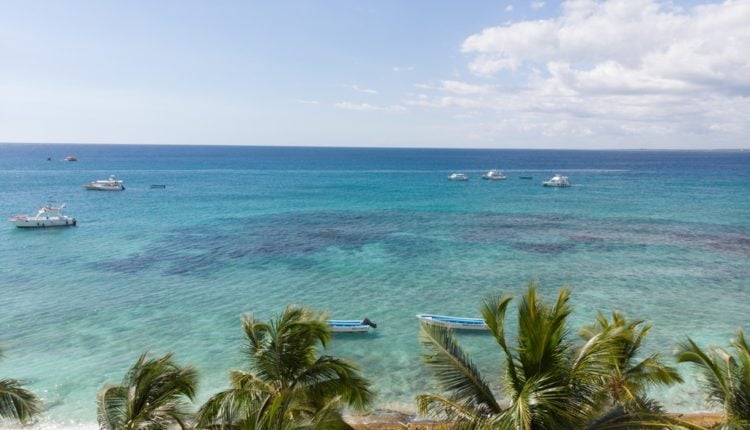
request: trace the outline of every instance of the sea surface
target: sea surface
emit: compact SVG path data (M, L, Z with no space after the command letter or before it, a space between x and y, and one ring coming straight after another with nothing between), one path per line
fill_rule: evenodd
M159 354L174 350L178 361L200 370L199 403L228 384L227 370L244 367L240 316L248 311L269 319L290 303L310 305L340 319L371 318L379 328L368 334L336 336L328 352L355 359L375 385L378 409L414 410L414 395L433 388L428 371L420 363L417 312L476 316L481 299L491 294L521 295L530 281L537 281L544 296L552 301L562 285L571 286L574 330L592 322L597 312L620 310L654 325L644 349L671 359L677 343L689 336L702 345L726 345L739 328L750 329L750 152L713 152L378 149L93 145L0 145L0 216L29 213L52 197L79 220L76 228L24 230L0 223L0 341L6 346L0 376L21 378L47 402L43 422L86 427L96 423L96 394L104 384L119 383L127 369L144 350ZM690 367L679 365L687 383L651 393L672 411L709 410ZM459 335L493 386L499 386L500 350L486 335ZM87 192L80 185L115 174L125 182L125 192ZM539 183L557 172L569 176L574 185L566 189L543 188ZM482 181L479 175L494 167L508 175L507 181ZM469 182L448 182L450 172L468 173ZM79 162L62 161L72 153Z

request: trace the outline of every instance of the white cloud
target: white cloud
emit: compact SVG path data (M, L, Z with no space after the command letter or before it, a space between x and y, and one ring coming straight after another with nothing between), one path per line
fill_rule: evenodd
M319 105L320 103L319 101L315 100L310 100L296 99L297 103L301 104L314 105Z
M477 85L469 84L464 82L451 80L440 81L442 85L441 89L448 92L464 95L469 94L486 94L491 91L491 87L486 85Z
M655 75L662 78L673 78L704 85L728 78L734 84L746 85L750 84L750 34L747 30L750 19L750 1L728 1L722 4L701 6L685 12L650 0L619 0L597 3L586 0L577 0L564 3L562 16L555 19L519 22L486 29L465 39L462 49L465 53L478 54L469 68L477 74L491 75L506 69L515 69L525 64L542 64L550 62L576 64L579 69L593 68L604 62L614 62L642 74Z
M498 78L503 82L516 82L511 86L476 85L454 80L445 80L438 86L422 86L426 93L407 101L408 105L449 109L481 109L495 113L498 123L488 128L495 133L518 132L550 136L570 136L595 139L604 137L674 139L690 136L712 136L718 141L742 142L750 129L750 29L750 1L731 0L684 9L654 0L572 0L563 3L561 16L551 19L515 22L485 29L465 39L461 51L473 56L468 66L470 71L481 77Z
M415 84L416 88L427 90L436 90L460 95L477 94L489 94L493 89L493 87L488 85L482 85L470 84L465 82L453 80L444 80L438 85L425 84L423 83Z
M513 11L513 5L508 5L505 7L505 11L507 12L509 12Z
M377 91L372 89L366 88L361 87L355 84L350 84L352 85L345 85L345 87L361 93L370 94L372 95L377 94Z
M540 9L544 7L545 5L545 3L541 1L536 1L531 3L531 8L534 9Z
M345 101L343 102L338 102L334 104L334 107L341 109L347 110L364 111L374 111L397 112L403 112L407 110L405 107L398 105L382 106L378 106L365 103L354 103Z

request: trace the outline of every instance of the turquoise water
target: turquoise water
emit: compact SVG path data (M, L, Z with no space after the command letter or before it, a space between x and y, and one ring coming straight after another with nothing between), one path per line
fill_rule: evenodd
M374 334L336 336L330 352L354 358L375 383L379 408L413 409L413 395L430 388L429 375L419 363L417 312L475 316L481 299L491 293L521 294L530 280L538 280L549 299L565 283L573 288L574 328L591 322L597 310L621 310L655 324L646 349L672 355L677 340L689 335L702 344L726 344L739 327L750 329L746 310L750 299L750 152L532 151L114 146L0 145L0 216L31 212L51 195L80 220L77 228L27 231L0 225L0 339L9 349L0 366L0 376L22 378L46 400L48 422L83 425L95 423L95 395L104 383L116 383L141 351L175 351L178 361L198 367L201 375L199 401L227 385L227 369L242 367L240 314L251 311L266 319L293 301L320 308L341 319L369 317L380 325ZM671 411L708 410L687 367L682 367L687 383L655 394ZM485 335L461 335L461 339L488 375L499 372L496 347ZM112 174L124 179L127 190L119 193L86 192L80 185ZM569 176L575 185L568 189L541 188L540 181L558 172ZM501 168L510 179L501 182L479 181L480 173L491 168ZM473 179L463 183L446 181L450 171L464 171ZM78 163L60 161L67 154L76 154ZM166 189L150 189L149 184L166 184Z

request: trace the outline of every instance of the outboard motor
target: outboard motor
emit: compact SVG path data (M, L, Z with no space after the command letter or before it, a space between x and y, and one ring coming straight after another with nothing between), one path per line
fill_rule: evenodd
M368 325L373 328L377 328L377 324L373 322L368 318L364 318L362 322L364 324Z

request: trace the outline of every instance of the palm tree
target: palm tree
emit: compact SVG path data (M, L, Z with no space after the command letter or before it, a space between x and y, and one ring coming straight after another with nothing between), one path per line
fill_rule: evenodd
M562 289L554 306L547 305L537 295L536 287L532 282L518 308L518 333L514 346L509 343L505 333L505 316L511 297L492 297L483 302L481 312L492 336L500 347L504 357L501 390L507 397L501 401L467 354L461 348L451 330L441 327L422 324L420 338L425 351L423 360L433 372L439 385L448 395L430 393L417 396L418 409L421 414L448 421L454 429L585 429L664 427L671 425L672 421L653 411L640 411L612 410L601 382L612 375L614 363L625 361L621 357L624 327L612 328L591 334L583 345L576 345L569 339L567 319L571 312L568 302L570 294L569 289Z
M41 411L42 407L40 399L33 393L23 388L22 383L15 379L0 379L0 418L13 419L24 423ZM3 356L3 350L0 345L0 360Z
M342 419L341 412L343 406L361 410L370 404L372 397L369 382L361 376L355 365L341 358L318 354L318 346L325 347L332 337L323 314L301 307L289 305L281 315L269 323L257 322L253 315L243 315L242 324L247 342L245 354L248 361L248 371L234 370L230 372L230 388L211 397L197 412L197 427L206 428L251 429L331 429L350 428Z
M619 342L610 373L603 378L601 382L612 405L617 405L627 408L646 409L655 407L654 402L646 399L646 390L650 387L672 385L683 381L676 369L663 363L659 353L654 353L641 360L636 359L643 341L652 327L641 320L628 320L621 312L613 312L611 322L602 313L598 314L595 324L583 328L579 333L586 342L598 334L607 333L616 333L616 338Z
M186 399L193 400L197 381L197 371L191 367L181 367L174 362L171 353L158 358L147 358L147 353L143 353L125 375L121 386L106 385L98 395L97 417L101 429L110 430L124 430L147 429L151 430L171 428L176 425L183 429L188 427L187 422L191 415L187 408Z
M733 355L728 351L719 347L713 347L706 351L702 350L692 339L688 338L686 342L680 344L677 356L678 362L685 362L694 364L700 370L704 380L704 385L710 401L722 407L725 421L720 428L727 429L750 429L750 348L745 337L744 332L740 330L736 338L729 342L737 355Z

